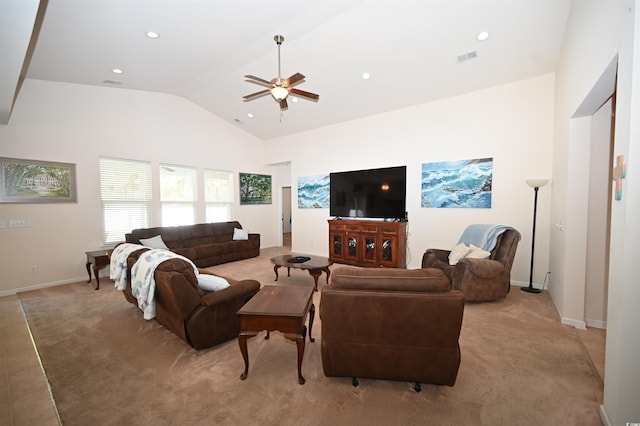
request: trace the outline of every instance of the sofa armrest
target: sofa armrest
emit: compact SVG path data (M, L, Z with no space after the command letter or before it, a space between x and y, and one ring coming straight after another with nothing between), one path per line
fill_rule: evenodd
M236 281L228 279L231 285L227 288L216 292L205 292L205 294L202 298L202 303L207 306L211 306L223 303L240 298L245 297L247 301L260 290L260 283L255 280L248 280Z
M427 268L436 267L442 270L444 267L449 265L449 260L450 250L436 249L427 249L424 254L422 260L422 267Z

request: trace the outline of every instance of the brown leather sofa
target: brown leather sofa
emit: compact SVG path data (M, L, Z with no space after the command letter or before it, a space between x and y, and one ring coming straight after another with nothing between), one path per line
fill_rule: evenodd
M332 271L330 284L321 288L320 315L322 321L321 350L324 375L329 376L342 376L353 377L354 387L358 384L357 378L373 378L416 382L415 390L420 391L420 382L453 386L456 380L461 358L460 348L458 343L464 311L464 301L461 292L450 289L450 283L441 271L436 269L354 268L340 267Z
M125 235L126 243L141 244L139 240L155 237L160 235L163 241L170 250L193 261L198 267L202 268L224 263L258 256L260 252L260 234L250 233L247 240L233 240L234 228L243 229L238 221L208 223L179 226L136 229Z
M422 263L422 268L436 268L442 270L451 282L453 289L459 290L463 293L465 301L488 301L504 299L510 290L510 273L518 244L520 240L520 233L516 230L512 229L504 232L498 237L496 244L489 257L485 259L461 258L456 265L449 265L449 259L450 250L436 249L427 249L423 256Z
M230 284L228 288L214 292L200 290L192 265L182 259L174 258L159 264L154 271L155 286L156 320L190 345L195 349L204 349L236 338L241 330L237 312L260 288L260 283L255 280L235 280L225 277ZM129 273L138 258L147 249L141 249L129 255L127 262ZM123 292L126 300L138 307L138 303L132 294L130 284ZM200 269L200 273L208 272Z

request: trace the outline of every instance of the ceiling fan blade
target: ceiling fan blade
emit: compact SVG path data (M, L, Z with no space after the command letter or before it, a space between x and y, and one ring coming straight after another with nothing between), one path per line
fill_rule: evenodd
M305 77L304 75L300 73L296 73L284 81L284 85L291 88L291 87L304 81Z
M280 101L280 110L282 111L286 111L288 109L288 105L286 99L287 98L285 98Z
M272 87L272 83L268 81L258 77L251 75L245 75L245 78L249 79L245 81L248 82L261 85L268 87Z
M290 93L298 97L316 102L318 101L319 97L319 95L312 93L293 88L291 90L290 88Z
M243 98L245 102L253 100L267 95L270 94L270 90L266 89L261 91L248 95L244 96L243 97Z

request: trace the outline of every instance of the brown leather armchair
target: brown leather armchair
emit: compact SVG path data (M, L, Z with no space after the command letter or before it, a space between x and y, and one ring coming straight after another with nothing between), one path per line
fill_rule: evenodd
M420 391L420 382L454 386L461 358L458 341L463 317L464 301L461 292L450 289L450 283L441 271L436 269L352 268L341 267L332 271L330 284L323 287L320 304L320 316L322 321L321 350L324 375L353 377L353 385L358 386L357 378L372 378L415 382L415 390Z
M436 268L443 271L450 281L453 289L459 290L463 293L465 301L491 301L505 298L510 290L510 273L521 234L516 229L508 229L498 236L495 246L487 259L461 258L456 265L449 265L449 258L450 250L436 249L427 249L423 256L422 263L422 268Z

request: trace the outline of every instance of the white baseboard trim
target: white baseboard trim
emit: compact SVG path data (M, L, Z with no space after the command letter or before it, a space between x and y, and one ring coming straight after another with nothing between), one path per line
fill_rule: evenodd
M589 327L601 329L605 329L606 331L607 325L606 321L597 320L593 319L586 318L585 321L586 325Z
M87 276L83 276L82 278L74 278L58 281L38 284L30 286L11 289L5 290L0 290L0 297L14 295L20 292L24 292L34 290L50 287L73 283L82 282L87 280Z
M586 330L586 324L584 321L580 320L571 319L571 318L562 317L561 318L560 311L554 298L552 294L550 294L553 305L556 312L560 318L562 324L567 325L573 326L577 329Z
M585 321L577 320L569 318L562 317L561 319L561 323L563 324L572 326L576 328L576 329L585 330L587 329Z
M599 410L599 414L604 426L613 426L608 416L605 408L604 405L600 405Z

